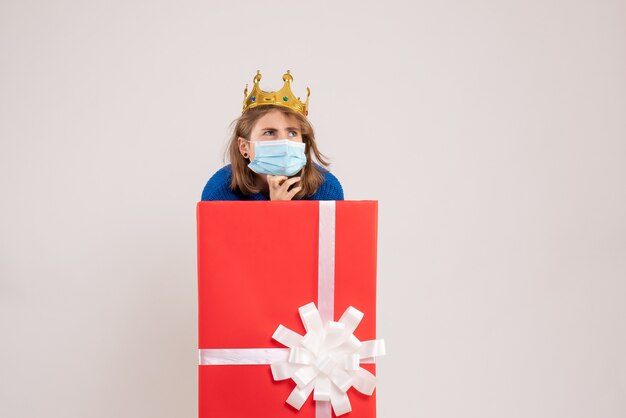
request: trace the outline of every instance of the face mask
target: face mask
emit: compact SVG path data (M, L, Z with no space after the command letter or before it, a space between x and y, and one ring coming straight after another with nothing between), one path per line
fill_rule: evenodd
M285 139L279 140L255 141L249 141L255 143L255 158L247 165L251 170L259 174L263 174L291 176L300 171L305 165L307 161L305 153L305 144Z

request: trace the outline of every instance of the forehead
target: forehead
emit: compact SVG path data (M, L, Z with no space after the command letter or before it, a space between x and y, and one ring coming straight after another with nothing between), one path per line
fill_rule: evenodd
M263 129L269 127L279 129L277 128L292 127L300 127L300 123L296 117L292 115L286 114L278 110L273 110L259 118L255 124L254 129Z

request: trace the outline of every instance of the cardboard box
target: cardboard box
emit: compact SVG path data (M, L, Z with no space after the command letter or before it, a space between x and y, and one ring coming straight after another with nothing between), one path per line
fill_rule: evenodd
M302 335L305 331L297 309L313 301L319 307L318 295L321 271L328 268L327 260L320 264L320 250L334 256L332 271L334 286L329 304L335 320L351 305L365 315L353 334L360 340L374 340L376 336L377 201L204 201L197 204L198 248L199 350L248 349L287 349L271 337L280 324ZM287 417L316 418L316 403L310 395L299 411L285 401L296 385L292 380L274 381L269 364L200 364L199 369L199 418L276 418ZM375 393L368 397L351 387L347 392L353 410L343 417L372 418L376 416ZM375 364L363 364L363 368L375 373Z

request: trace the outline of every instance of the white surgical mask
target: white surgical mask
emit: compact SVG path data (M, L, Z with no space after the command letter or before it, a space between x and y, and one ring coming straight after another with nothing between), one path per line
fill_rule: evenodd
M254 159L247 165L251 170L259 174L263 174L291 176L297 173L306 165L305 144L286 139L280 139L276 140L256 141L248 141L255 144Z

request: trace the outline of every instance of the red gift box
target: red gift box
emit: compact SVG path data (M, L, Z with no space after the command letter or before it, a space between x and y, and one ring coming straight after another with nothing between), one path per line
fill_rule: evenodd
M316 302L326 320L335 320L351 305L365 315L353 334L361 341L376 339L376 261L377 239L377 201L252 201L248 202L208 201L197 204L198 248L199 350L252 349L289 350L271 338L279 323L302 335L306 333L297 309L311 302ZM199 369L199 418L206 418L276 418L287 417L316 418L316 410L325 402L315 402L312 394L299 411L285 402L296 385L290 380L275 381L269 364L240 363L200 364ZM344 417L372 418L376 416L375 393L368 397L351 387L347 393L353 410ZM317 288L323 271L329 269L325 256L330 254L334 289ZM360 364L364 368L375 374L375 364ZM331 252L322 257L320 251Z

